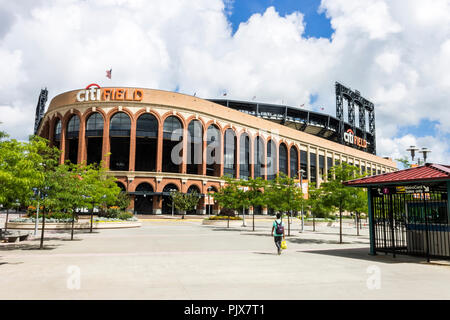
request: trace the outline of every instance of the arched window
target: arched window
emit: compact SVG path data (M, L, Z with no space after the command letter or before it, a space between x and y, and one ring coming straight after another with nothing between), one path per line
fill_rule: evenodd
M61 124L61 120L58 118L56 121L54 132L53 143L54 147L55 145L59 150L60 148L61 134L62 128Z
M240 135L240 167L239 172L240 170L239 177L242 179L247 180L250 175L250 140L248 134L244 133Z
M261 137L257 136L255 140L254 155L254 176L255 178L260 177L265 178L264 167L263 168L265 151L264 143Z
M187 174L202 174L202 166L203 158L202 160L203 142L203 128L201 122L197 120L192 120L188 126L187 164Z
M87 164L98 163L102 160L103 133L104 124L104 120L101 114L96 112L90 115L86 122L86 129L85 136L86 140L87 156Z
M270 180L274 179L277 173L277 149L274 141L270 140L267 147L267 179Z
M292 146L290 149L290 176L291 178L298 177L299 173L298 175L298 152L296 148Z
M207 175L212 176L220 176L221 150L221 135L219 129L214 125L210 125L207 130L207 154L206 152L207 160Z
M88 137L103 137L104 120L101 114L96 112L96 113L91 114L87 120L86 125L86 129L85 136Z
M231 177L236 177L236 137L233 130L228 128L225 132L224 141L224 175L227 175Z
M154 115L146 113L146 114L141 115L137 120L136 129L136 136L139 137L152 137L156 138L158 135L158 121Z
M75 164L77 163L78 153L78 141L79 135L80 121L79 117L77 115L73 115L68 122L66 132L66 159Z
M154 115L146 113L142 115L137 119L136 128L136 145L135 168L136 171L156 171L157 148L158 126L158 121Z
M126 113L122 112L117 112L119 113L114 114L111 119L110 122L110 136L118 137L119 136L126 137L130 136L131 126L131 121L129 117Z
M111 154L110 159L110 170L115 170L128 171L129 167L130 136L131 126L131 122L130 118L126 113L122 112L118 112L111 117L110 124L110 150Z
M279 147L279 172L281 172L285 174L287 177L288 173L288 165L287 152L287 148L285 144L283 143L281 143Z
M181 121L177 117L173 116L169 116L164 122L163 129L163 147L162 168L164 172L168 172L181 173L181 165L183 161L182 149L183 129Z

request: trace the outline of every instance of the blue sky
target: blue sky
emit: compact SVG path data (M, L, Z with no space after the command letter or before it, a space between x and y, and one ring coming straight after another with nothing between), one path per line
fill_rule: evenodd
M284 16L297 11L301 12L304 16L304 21L306 24L304 37L326 38L330 39L334 31L330 23L330 19L326 17L324 12L319 12L321 0L230 0L227 5L228 18L232 25L233 35L237 30L240 23L245 23L255 13L263 14L269 6L273 6L280 16ZM431 121L426 119L422 119L418 125L402 126L398 127L397 137L411 134L417 137L436 136L438 121ZM315 103L318 99L318 94L310 95L310 103L315 111L320 111L320 106L316 106Z
M241 22L246 22L252 14L258 13L263 14L268 7L273 6L280 15L284 16L292 13L298 11L304 14L304 20L306 24L305 33L304 37L316 37L331 38L333 30L330 24L330 20L326 18L325 13L317 13L320 5L320 0L234 0L231 5L231 14L229 15L229 19L232 24L234 35Z

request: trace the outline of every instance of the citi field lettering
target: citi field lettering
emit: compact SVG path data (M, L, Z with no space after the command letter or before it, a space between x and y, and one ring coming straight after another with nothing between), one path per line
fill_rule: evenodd
M142 101L143 97L143 89L121 88L102 88L96 84L91 84L84 90L79 91L76 96L78 102L97 101Z
M352 130L348 128L347 132L344 133L344 141L348 143L357 145L358 146L363 148L367 148L367 141L359 137L355 136Z

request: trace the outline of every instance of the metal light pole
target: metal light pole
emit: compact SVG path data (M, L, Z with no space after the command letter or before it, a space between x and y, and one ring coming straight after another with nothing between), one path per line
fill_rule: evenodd
M415 153L415 152L419 150L420 149L413 145L411 146L409 146L411 147L405 150L408 151L411 153L412 161L414 161Z
M425 147L424 147L418 152L422 153L424 161L424 164L426 164L427 156L428 153L431 153L431 150L430 150Z
M171 200L172 204L172 218L174 215L174 205L173 196ZM173 189L170 189L170 193L174 192L177 190Z
M38 232L38 224L39 212L40 202L39 204L40 196L40 189L38 189L38 197L37 206L36 210L37 209L36 213L35 224L34 236L37 236Z
M208 192L208 218L212 217L211 216L211 209L212 207L210 203L211 201L211 195L210 193L212 189L210 186L207 190Z
M305 170L301 169L298 171L299 175L300 183L300 187L302 191L302 195L303 197L303 193L302 176L304 172L305 174ZM303 203L302 201L301 218L301 231L299 232L303 232L304 230L304 225L303 208Z

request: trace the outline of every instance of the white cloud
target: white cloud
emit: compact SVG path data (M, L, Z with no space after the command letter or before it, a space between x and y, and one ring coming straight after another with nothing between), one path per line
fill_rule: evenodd
M416 143L428 143L434 146L441 139L440 151L436 151L437 157L445 162L449 147L446 136L450 119L450 58L450 0L438 0L427 2L419 0L322 0L321 8L331 20L331 24L335 30L332 39L306 38L303 14L298 11L282 17L272 6L261 14L253 14L246 23L241 23L234 36L227 18L235 1L225 0L96 1L55 0L45 1L0 1L0 71L0 122L13 123L6 128L13 137L24 139L32 132L35 107L40 88L48 85L50 99L61 92L83 87L89 83L96 82L102 85L124 85L173 90L177 87L183 92L207 98L219 97L225 89L229 98L249 100L255 95L257 101L284 103L295 106L309 103L310 95L318 95L317 105L325 107L325 112L335 115L334 81L340 81L350 86L375 103L379 154L388 156L401 153L410 136L396 137L400 126L418 124L424 119L438 122L438 135L427 140L423 137L416 138ZM113 68L113 79L106 79L104 71Z

